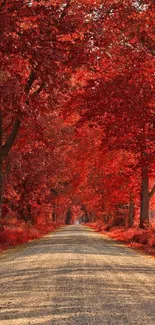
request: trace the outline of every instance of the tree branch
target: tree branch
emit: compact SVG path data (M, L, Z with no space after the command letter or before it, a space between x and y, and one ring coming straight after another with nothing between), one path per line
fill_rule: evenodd
M68 0L65 7L64 8L61 14L60 19L64 18L66 16L68 8L70 7L71 1L72 0Z
M19 130L21 125L21 121L19 117L20 116L17 116L13 125L12 130L7 139L5 143L2 147L2 157L3 159L7 156L11 149L15 141ZM24 89L27 94L28 95L32 85L36 78L36 75L34 71L32 70L30 74ZM35 93L36 94L37 94L42 90L43 86L43 83Z
M149 194L149 200L151 200L151 199L155 193L155 185L154 185L150 193Z
M0 5L0 11L2 11L3 7L5 7L6 4L6 0L2 1L2 3Z
M36 78L36 75L34 71L32 70L30 74L26 84L25 87L25 92L28 94L30 90L32 85Z
M3 159L7 156L12 147L17 136L18 132L20 128L21 122L19 118L17 117L12 128L12 130L7 139L5 143L2 147L2 155Z
M155 56L155 45L153 43L152 39L147 36L148 37L143 37L145 36L141 34L140 31L140 25L137 30L138 32L138 37L141 44L143 48L149 52L152 56Z
M6 127L3 131L3 133L7 131L9 129L13 122L13 119Z
M31 95L32 97L37 95L40 94L40 93L44 87L45 86L45 82L43 82L37 90Z

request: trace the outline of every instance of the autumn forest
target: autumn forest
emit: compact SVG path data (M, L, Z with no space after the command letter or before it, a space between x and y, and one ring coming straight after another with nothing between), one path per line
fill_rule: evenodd
M1 65L0 70L0 238L0 247L22 243L30 239L37 238L63 224L86 223L99 231L114 232L122 231L119 240L122 236L130 241L134 240L155 250L155 23L155 2L151 0L78 0L0 0L1 49L0 58Z

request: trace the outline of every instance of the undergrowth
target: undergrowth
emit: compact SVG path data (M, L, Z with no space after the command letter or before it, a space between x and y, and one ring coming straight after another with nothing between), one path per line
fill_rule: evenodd
M140 229L136 227L128 228L128 229L124 227L113 227L112 228L110 224L104 224L101 222L98 222L94 223L87 223L87 227L88 226L92 228L96 231L107 235L112 238L125 243L126 244L130 246L151 254L151 255L155 256L155 224L146 229Z
M44 222L34 225L19 220L13 219L6 222L6 220L1 222L0 231L0 251L1 251L10 247L25 243L30 241L41 237L49 232L53 231L57 228L61 226L63 224L51 222Z

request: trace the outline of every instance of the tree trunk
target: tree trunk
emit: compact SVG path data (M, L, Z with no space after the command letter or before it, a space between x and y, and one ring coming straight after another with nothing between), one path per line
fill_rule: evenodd
M132 227L134 222L135 210L135 206L134 202L133 195L134 194L130 193L130 197L129 210L129 227Z
M145 228L149 223L149 182L148 169L148 165L146 164L142 164L142 174L141 191L141 199L140 216L140 228Z
M85 205L83 204L82 203L81 210L82 211L84 212L84 218L83 222L87 223L88 221L89 223L89 219L87 210Z
M69 225L70 224L71 224L72 219L72 215L71 208L69 207L66 212L66 214L65 223Z
M2 171L2 113L0 110L0 219L2 215L2 176L3 178Z
M56 205L57 204L53 203L53 208L52 217L52 221L55 222L56 222Z
M91 211L89 214L89 218L90 222L93 222L93 216Z
M20 117L17 116L16 118L10 134L9 135L4 145L3 146L2 139L3 132L2 123L2 111L0 111L0 217L1 219L2 211L2 194L3 184L2 165L3 161L7 156L12 148L17 136L21 125L21 121ZM36 75L34 71L32 70L25 86L25 91L27 95L28 95L33 83L36 79ZM34 94L34 95L39 94L42 90L45 84L44 82L39 88Z

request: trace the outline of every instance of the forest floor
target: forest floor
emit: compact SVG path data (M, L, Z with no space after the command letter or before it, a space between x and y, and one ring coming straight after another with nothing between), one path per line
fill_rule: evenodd
M0 325L26 325L30 324L35 325L98 325L155 325L155 315L154 311L155 301L155 262L153 258L147 255L142 254L129 248L105 235L99 234L87 227L80 225L63 227L49 234L38 240L1 253L0 258Z
M121 242L122 242L128 246L133 248L139 251L144 252L154 257L155 257L155 224L151 226L147 229L140 229L137 227L128 228L124 227L113 227L110 225L104 224L101 222L95 222L93 223L87 223L86 225L90 227L94 230L102 234L108 235L108 236Z

